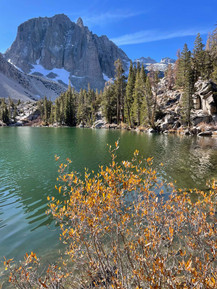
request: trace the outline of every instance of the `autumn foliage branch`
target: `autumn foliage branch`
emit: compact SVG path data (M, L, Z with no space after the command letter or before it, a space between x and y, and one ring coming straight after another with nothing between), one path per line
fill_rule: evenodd
M169 194L165 194L165 185L159 179L156 172L152 167L152 158L145 160L139 157L139 152L135 151L132 161L116 162L118 143L117 141L114 150L110 146L111 160L110 165L105 167L101 166L98 173L86 171L83 179L79 178L77 173L69 171L68 167L71 161L60 165L57 190L60 194L60 198L49 197L49 209L47 213L52 215L59 225L61 230L60 238L66 245L66 255L61 268L66 268L68 273L63 273L63 269L58 273L55 267L55 278L59 280L56 284L52 284L50 274L46 273L39 284L39 278L33 278L37 288L121 288L125 289L138 288L216 288L217 270L217 242L216 211L217 191L215 187L207 192L195 190L191 193L179 190L178 191L171 185ZM10 281L18 288L25 276L17 273L11 265Z

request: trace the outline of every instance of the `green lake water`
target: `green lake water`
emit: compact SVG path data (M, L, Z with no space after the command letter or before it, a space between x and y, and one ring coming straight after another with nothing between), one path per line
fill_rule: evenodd
M110 159L107 144L113 144L118 138L120 142L118 160L126 160L132 158L134 150L138 149L144 157L154 157L154 166L162 177L169 182L177 181L177 186L184 188L199 188L204 189L206 181L212 178L217 178L217 138L206 138L180 137L172 135L151 135L127 131L82 129L76 128L33 128L29 127L11 128L0 128L0 262L4 257L19 259L27 252L34 251L38 256L50 261L60 247L58 239L58 230L55 226L54 222L45 215L47 207L47 196L56 195L55 187L58 167L54 159L55 154L59 155L63 162L67 157L72 160L71 169L83 173L85 167L96 171L99 165L108 164Z

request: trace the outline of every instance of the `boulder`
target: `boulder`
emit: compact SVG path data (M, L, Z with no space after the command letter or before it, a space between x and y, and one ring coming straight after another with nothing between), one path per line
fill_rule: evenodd
M212 116L210 115L201 113L201 111L197 114L196 112L192 118L192 122L194 126L195 126L202 122L205 123L210 123L212 120Z
M217 137L217 131L213 131L212 137L213 136Z
M217 85L211 81L205 81L201 78L199 78L197 82L195 84L195 92L193 96L193 101L194 109L197 110L202 110L203 113L210 115L217 113L217 93L216 95L217 89Z
M105 121L101 120L96 120L98 121L95 121L92 127L95 128L103 128L101 127L105 126L106 122L105 124Z
M212 134L212 131L204 131L202 132L201 132L197 135L200 136L204 136L202 137L208 136L210 136L208 137L212 136L213 132Z
M0 126L5 127L3 126L7 126L4 122L0 120Z
M195 126L190 129L191 134L196 135L199 133L200 133L201 130L197 127Z
M184 132L184 135L191 135L191 131L188 129L187 128Z
M160 125L160 130L163 131L168 130L168 126L169 126L167 122L165 122Z
M115 123L109 125L110 130L111 129L117 129L117 124L113 124Z
M150 134L157 133L157 131L155 129L151 128L150 129L149 128L147 132Z

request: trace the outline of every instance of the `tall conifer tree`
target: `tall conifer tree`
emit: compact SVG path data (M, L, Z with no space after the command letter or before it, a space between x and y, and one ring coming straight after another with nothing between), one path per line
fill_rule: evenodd
M122 63L120 59L117 59L119 60L115 61L115 79L114 83L115 89L115 93L117 104L117 124L119 124L121 120L124 121L125 121L124 116L124 96L126 84L125 81L124 72Z
M132 106L134 99L134 95L135 79L135 75L132 62L131 60L130 65L128 77L126 89L125 102L125 114L127 122L131 127L132 125Z
M198 33L194 43L193 54L192 53L193 59L192 57L193 65L194 74L195 82L198 78L199 77L204 75L205 58L205 54L204 47L205 46L202 42L202 37L201 39L200 33Z
M191 53L188 48L186 43L181 54L182 67L183 71L184 83L184 91L181 102L181 108L182 118L183 122L190 126L191 122L190 121L191 116L191 112L193 104L192 97L194 89L194 78L193 71L191 67Z

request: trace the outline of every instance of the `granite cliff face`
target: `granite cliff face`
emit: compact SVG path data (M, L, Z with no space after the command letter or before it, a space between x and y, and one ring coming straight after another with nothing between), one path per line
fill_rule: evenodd
M193 127L191 133L194 134L200 133L201 131L199 127L209 123L216 124L217 119L217 85L210 80L206 80L206 81L201 78L199 78L194 87L194 94L192 95L193 101L193 106L191 112L191 123ZM176 130L180 128L182 124L181 117L182 112L181 109L181 104L183 96L183 89L168 89L168 81L165 77L160 80L158 87L157 97L158 101L158 108L160 112L160 116L156 124L159 130L164 132L170 130ZM186 130L187 134L189 134L189 130ZM196 132L195 130L195 126L197 126ZM214 127L216 131L216 125Z
M86 88L89 82L91 87L101 89L104 87L105 79L114 77L114 61L120 58L127 70L127 63L129 60L125 53L105 36L99 37L91 32L84 26L81 18L78 19L77 23L72 22L66 15L61 14L51 17L37 18L26 21L18 27L17 37L12 45L5 54L5 58L26 73L45 77L61 83L64 82L67 86L69 78L75 89Z

